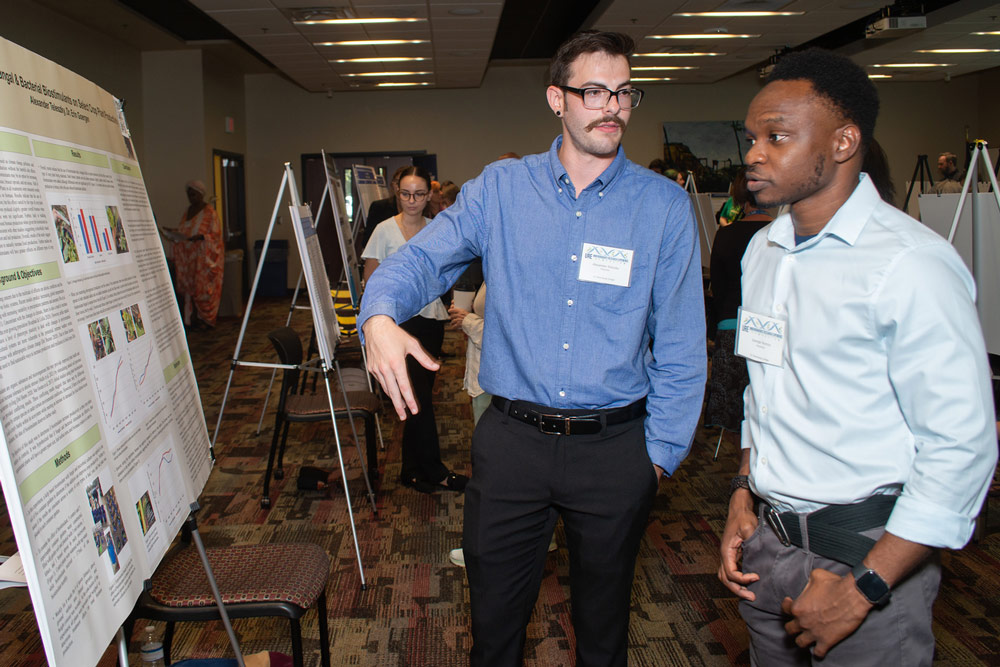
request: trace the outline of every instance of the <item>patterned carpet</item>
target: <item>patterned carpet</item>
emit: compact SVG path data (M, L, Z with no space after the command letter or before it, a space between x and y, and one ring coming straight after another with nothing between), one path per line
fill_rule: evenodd
M255 431L271 371L241 367L235 372L216 448L217 462L200 501L203 509L198 520L208 546L267 541L312 541L324 547L334 560L328 588L333 664L449 667L469 664L468 593L463 570L448 563L447 552L460 544L463 497L449 492L427 496L398 485L400 425L392 414L383 414L382 427L387 448L380 457L377 519L371 515L348 422L339 424L368 589L362 591L339 474L328 493L297 491L294 485L300 464L338 469L331 424L292 425L284 479L272 482L270 511L260 509L261 484L274 420L272 402L259 435ZM736 466L736 447L724 443L718 463L711 460L719 432L705 428L698 433L692 454L673 478L663 482L639 554L633 596L630 665L748 665L747 637L734 600L716 579L718 537L723 529L729 480ZM991 500L992 523L982 541L960 552L943 554L944 578L935 610L937 644L936 665L1000 665L1000 499ZM574 645L569 616L567 553L563 547L550 555L528 638L525 665L537 667L571 665ZM459 334L446 335L446 359L436 386L436 410L445 463L466 473L472 422L468 401L461 388L465 345ZM226 319L213 332L192 332L189 337L210 434L214 430L240 323ZM26 667L45 664L26 590L0 590L0 664ZM265 333L286 320L288 299L273 299L256 303L240 359L273 361ZM230 650L221 624L181 624L175 641L174 658L225 656ZM285 620L235 621L245 654L268 649L292 653ZM307 665L319 665L318 630L313 611L302 620ZM0 553L16 549L8 524L0 529ZM298 312L291 324L305 331L308 317ZM101 665L115 664L110 648ZM138 665L137 644L132 644L132 660ZM559 526L556 539L565 544Z

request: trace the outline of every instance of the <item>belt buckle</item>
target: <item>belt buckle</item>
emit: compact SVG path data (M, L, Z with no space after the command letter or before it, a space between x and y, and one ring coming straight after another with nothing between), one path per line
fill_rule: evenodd
M765 512L765 519L778 538L782 545L786 547L791 546L791 542L776 510L772 507L768 506Z
M538 429L542 434L553 435L569 435L569 428L570 418L558 415L553 415L539 414L538 419ZM546 428L546 420L550 420L558 425L562 419L563 430L550 430Z

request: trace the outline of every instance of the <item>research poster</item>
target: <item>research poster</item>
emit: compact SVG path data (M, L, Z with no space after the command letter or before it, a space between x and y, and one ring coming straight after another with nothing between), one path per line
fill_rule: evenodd
M164 255L127 125L115 97L87 80L6 40L0 39L0 423L2 430L0 477L49 665L95 665L122 624L205 483L211 468L207 431L186 342Z

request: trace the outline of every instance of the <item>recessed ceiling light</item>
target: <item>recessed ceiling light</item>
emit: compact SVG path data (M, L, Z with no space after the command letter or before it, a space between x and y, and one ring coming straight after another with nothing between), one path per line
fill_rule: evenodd
M869 74L868 77L870 79L891 79L893 75L889 74Z
M693 70L699 68L696 66L677 66L660 65L656 66L635 66L631 67L631 71L652 71L675 70Z
M632 78L629 80L633 83L638 82L647 82L670 81L674 79L667 77L640 77L638 78Z
M345 73L341 76L348 77L384 77L407 76L419 75L424 76L432 74L432 72L426 71L384 71L382 72Z
M633 55L633 57L700 57L725 56L727 53L715 52L653 52L649 53L638 53Z
M712 39L747 39L760 37L760 34L737 34L714 32L710 33L679 34L659 35L649 35L648 39L680 39L689 40Z
M378 40L355 40L324 42L317 42L313 45L320 46L367 46L390 45L417 44L424 44L429 43L429 40L413 40L391 39L382 39Z
M923 68L944 67L953 66L956 64L950 63L887 63L885 64L873 64L872 67L879 68Z
M472 16L477 15L483 13L480 9L472 7L459 7L452 9L448 10L448 13L457 16Z
M1000 52L1000 49L970 48L955 48L953 49L927 49L917 50L914 52L921 53L956 54L970 54L991 53Z
M973 32L969 34L980 36L1000 36L1000 31L987 31L985 32Z
M371 17L367 18L345 18L292 20L292 23L298 25L339 25L372 24L407 23L426 21L428 19L422 18L410 18Z
M416 86L427 86L431 84L428 82L381 82L376 84L377 87L393 87Z
M709 11L707 12L691 12L675 13L671 16L678 17L696 17L719 18L740 18L744 17L748 18L765 17L796 16L804 15L805 11L792 11L788 12L778 11Z
M339 63L377 63L400 62L425 61L429 59L423 57L364 57L360 58L340 59L331 60L328 62Z

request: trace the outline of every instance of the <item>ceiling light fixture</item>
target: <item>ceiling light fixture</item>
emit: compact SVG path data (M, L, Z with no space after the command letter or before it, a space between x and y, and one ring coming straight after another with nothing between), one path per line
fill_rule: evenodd
M675 70L693 70L699 68L696 66L680 66L659 65L655 66L632 66L631 71L652 71Z
M747 18L768 17L799 16L804 15L805 11L710 11L706 12L693 12L675 13L671 15L674 17L695 17L718 18Z
M888 63L884 64L873 64L872 67L879 68L926 68L941 67L956 66L952 63Z
M736 34L728 33L714 32L712 33L678 34L660 35L649 35L648 39L680 39L689 40L712 39L741 39L758 38L761 34Z
M404 62L425 61L429 58L421 57L363 57L361 58L337 59L332 59L328 62L343 64L346 63L377 63Z
M923 49L914 51L918 53L955 54L970 54L993 53L1000 52L1000 49L970 48L960 48L948 49Z
M873 74L875 73L867 75L869 79L891 79L893 75L889 74Z
M347 73L340 75L346 77L383 77L408 76L419 75L424 76L432 74L432 72L426 71L385 71L383 72Z
M376 84L376 87L393 87L416 86L428 86L431 84L428 82L381 82Z
M633 57L702 57L725 56L727 53L717 52L652 52L648 53L638 53L633 55Z
M369 46L392 45L419 44L424 44L429 43L429 40L413 40L391 39L377 39L375 40L355 40L324 42L315 42L314 46Z
M639 77L637 78L632 78L629 80L633 83L638 82L647 82L670 81L674 79L667 77Z
M379 24L425 22L428 19L420 18L409 18L371 17L369 18L343 18L321 19L313 19L293 20L292 23L298 25L343 25L366 24Z
M969 34L980 36L1000 36L1000 31L986 31L984 32L973 32Z

